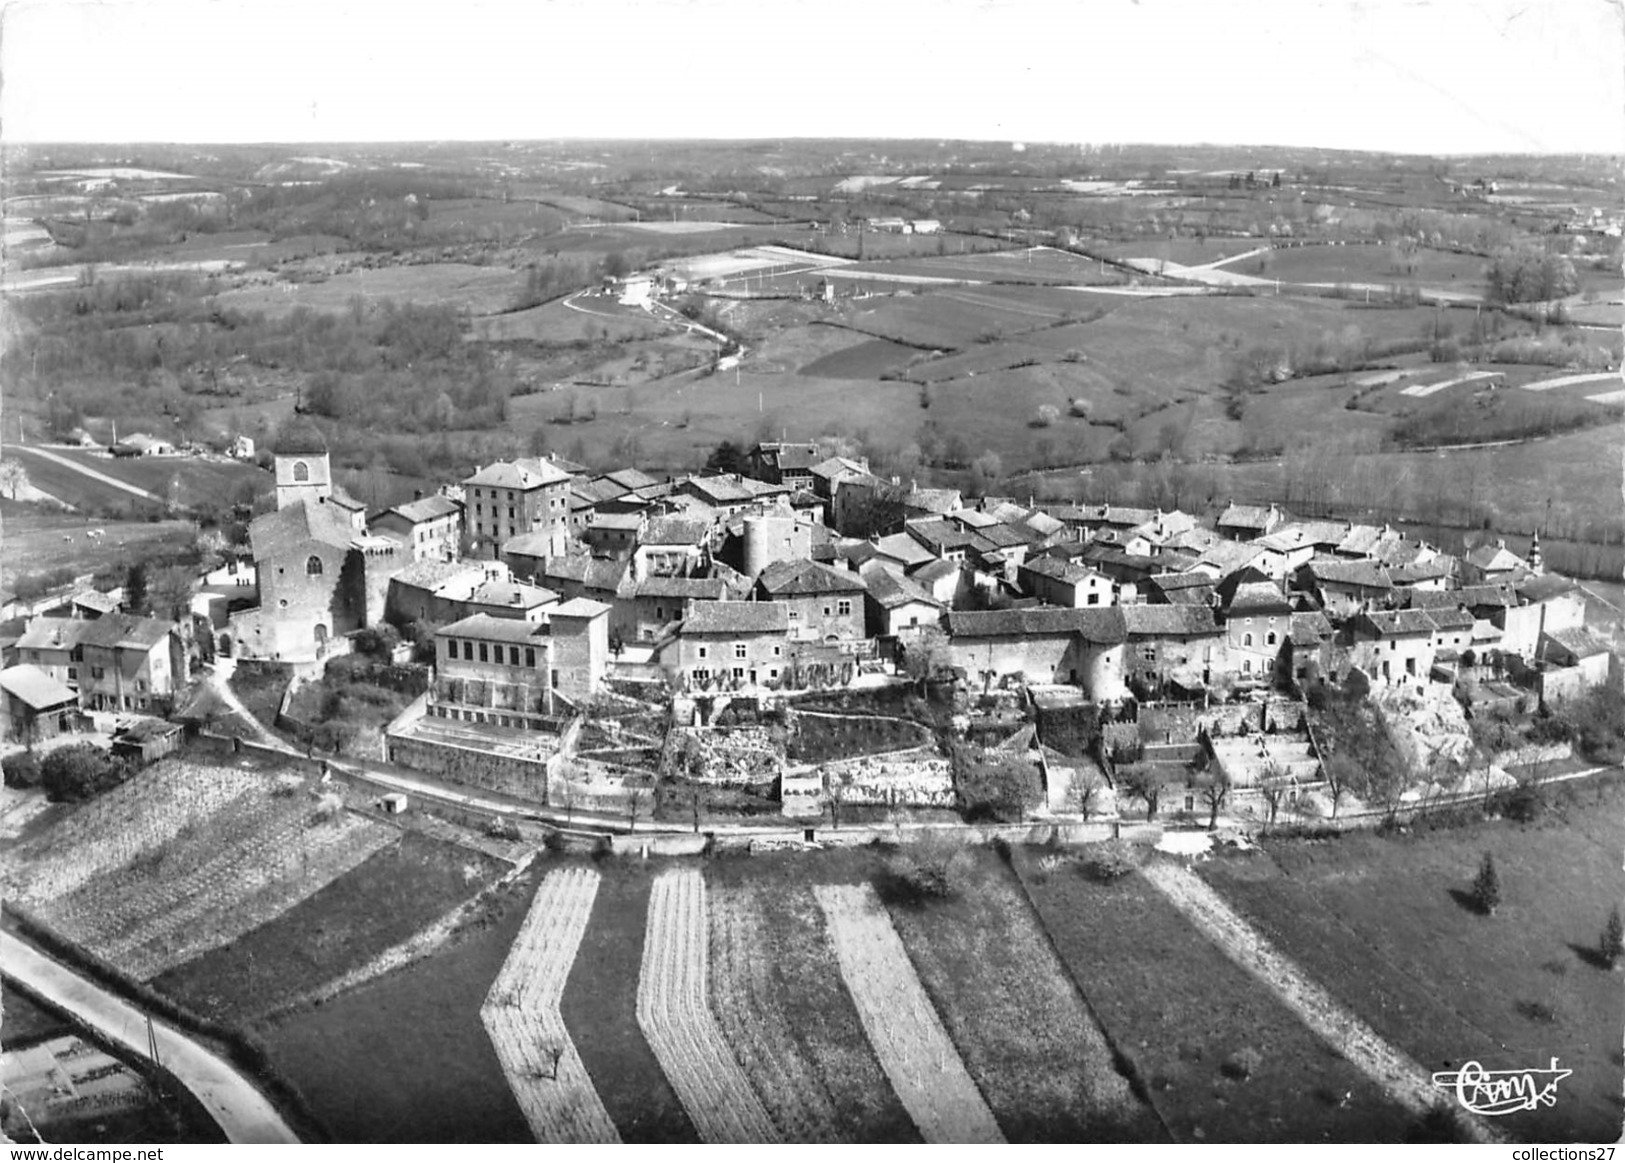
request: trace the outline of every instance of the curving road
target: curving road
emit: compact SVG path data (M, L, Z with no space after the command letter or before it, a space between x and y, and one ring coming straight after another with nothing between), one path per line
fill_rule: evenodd
M155 1017L153 1023L160 1058L164 1066L196 1097L233 1143L298 1143L297 1137L266 1097L232 1065L168 1023ZM54 1006L69 1012L110 1041L143 1057L148 1049L146 1016L133 1005L57 961L48 958L10 933L0 933L0 957L5 974Z

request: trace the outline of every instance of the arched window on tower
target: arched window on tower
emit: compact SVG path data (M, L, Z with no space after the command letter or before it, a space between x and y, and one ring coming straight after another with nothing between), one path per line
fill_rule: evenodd
M303 461L296 461L293 466L292 473L294 482L308 482L310 478L310 472L308 464Z
M323 574L323 564L321 560L318 556L312 555L307 559L306 566L306 570L307 576L317 576Z

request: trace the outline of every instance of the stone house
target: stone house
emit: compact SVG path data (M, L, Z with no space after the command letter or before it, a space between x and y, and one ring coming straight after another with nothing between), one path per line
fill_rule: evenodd
M1556 630L1542 634L1540 660L1551 667L1575 670L1576 678L1572 681L1580 687L1598 686L1607 682L1613 662L1607 644L1587 629L1582 627Z
M1481 545L1466 553L1461 559L1461 580L1464 585L1494 584L1511 581L1529 570L1527 563L1506 548L1505 540L1499 539L1494 543Z
M980 611L950 611L946 616L950 650L956 666L964 669L973 681L991 682L1011 674L1031 683L1061 683L1078 686L1094 701L1115 702L1125 697L1124 644L1127 638L1121 606L1101 609L1066 609L1043 607Z
M1017 568L1017 581L1022 590L1049 605L1076 608L1112 605L1116 600L1116 587L1108 577L1078 562L1050 556L1026 560Z
M865 601L867 633L870 638L893 638L938 625L945 605L918 583L901 572L889 569L880 561L871 561L859 570L866 588Z
M636 583L632 635L638 642L652 642L663 636L672 625L687 618L697 603L723 601L726 597L726 586L720 579L661 575L650 577Z
M781 603L785 606L790 638L805 640L858 640L866 637L864 596L867 591L863 579L850 571L836 569L818 562L803 560L776 562L766 567L756 578L752 593L757 601Z
M37 667L54 682L64 685L77 692L79 685L80 656L79 647L81 634L92 624L89 620L54 617L41 617L30 620L15 646L16 662Z
M499 461L485 467L463 481L466 496L464 518L469 531L472 551L476 556L496 558L511 539L527 534L541 534L555 553L562 553L569 537L571 475L546 458L527 458L514 461Z
M220 653L240 657L292 660L319 658L330 642L365 625L369 598L366 554L356 544L359 533L350 514L333 504L301 500L252 521L249 534L258 583L259 607L234 613L220 644Z
M79 699L76 692L38 666L25 663L9 667L0 672L0 737L29 746L73 731L79 720Z
M1229 670L1245 680L1269 682L1275 674L1278 659L1290 630L1291 604L1274 582L1260 579L1248 572L1226 579L1216 592L1225 632L1225 646Z
M535 623L476 614L445 626L436 633L436 669L429 707L430 715L514 729L537 730L549 726L543 719L560 715L589 701L601 688L608 664L607 607L580 599L558 606L545 621Z
M705 689L719 683L738 686L780 682L788 661L790 618L788 604L771 601L735 602L695 602L690 613L660 650L661 663L678 685Z
M1355 616L1345 626L1350 662L1364 672L1373 685L1394 686L1416 686L1428 682L1435 658L1435 642L1436 624L1426 610L1368 611Z
M1211 574L1200 571L1157 574L1146 579L1144 590L1147 600L1153 603L1193 605L1209 605L1217 584Z
M634 575L641 579L659 576L686 577L702 572L706 562L711 530L706 522L672 516L663 516L650 519L642 531L632 557Z
M1348 560L1333 558L1321 558L1310 562L1298 575L1302 587L1314 596L1321 609L1334 619L1343 619L1363 610L1386 604L1393 588L1388 571L1378 562L1367 560Z
M459 559L462 533L462 506L446 497L435 495L391 508L373 517L368 523L369 533L398 540L406 546L410 561L434 560L451 562Z
M1189 604L1121 606L1125 633L1124 668L1127 679L1144 691L1157 692L1170 683L1192 693L1211 683L1214 665L1223 655L1223 635L1210 607Z
M1215 522L1215 528L1220 535L1238 541L1251 541L1268 535L1285 520L1285 516L1274 503L1264 506L1244 505L1232 503L1221 514Z
M123 712L164 711L187 680L184 650L174 622L125 614L110 614L87 624L79 639L79 693L81 705L88 710Z
M596 556L629 558L636 549L647 518L643 512L596 512L592 519L578 534L580 540L587 544Z
M815 443L760 442L747 453L751 475L757 479L776 485L784 485L794 489L814 487L813 468L828 459L822 456Z

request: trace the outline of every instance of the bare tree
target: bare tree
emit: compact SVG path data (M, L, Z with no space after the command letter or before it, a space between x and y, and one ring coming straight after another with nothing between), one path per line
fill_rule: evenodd
M1073 768L1074 776L1066 790L1065 803L1068 809L1078 813L1086 822L1098 811L1106 784L1102 773L1092 764Z
M627 784L625 788L627 799L629 822L629 831L635 830L639 813L643 806L646 798L646 789L636 784Z
M1166 776L1151 765L1143 763L1134 763L1119 769L1119 778L1123 787L1131 796L1144 802L1147 808L1147 821L1154 820L1166 782Z
M1293 782L1289 776L1276 761L1270 760L1260 769L1258 788L1268 807L1267 828L1275 825L1279 809L1290 793Z
M1210 811L1209 831L1216 830L1217 817L1227 798L1230 788L1228 781L1222 774L1216 771L1210 771L1206 782L1201 785L1200 792L1203 801Z

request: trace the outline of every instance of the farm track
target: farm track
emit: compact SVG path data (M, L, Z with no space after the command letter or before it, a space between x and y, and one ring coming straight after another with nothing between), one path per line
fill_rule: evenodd
M165 500L153 493L83 465L68 458L62 457L35 446L8 444L4 448L13 454L24 453L65 468L97 482L148 501L163 504Z
M664 872L653 880L637 1000L637 1022L701 1139L713 1143L775 1143L782 1138L733 1055L708 1007L708 929L704 880L697 868Z
M847 1141L824 1083L796 1048L795 1037L774 1001L773 967L759 933L766 922L753 907L749 889L737 887L710 888L708 897L711 951L715 971L710 977L710 998L715 1015L747 1075L756 1082L762 1101L788 1141L814 1143Z
M195 822L208 817L235 798L264 783L261 778L230 768L204 767L173 759L160 763L103 796L78 808L71 816L53 826L48 835L10 849L3 858L0 886L10 897L28 903L61 899L100 874L121 866L164 843Z
M621 1141L563 1021L559 1003L592 911L601 879L596 871L571 867L549 873L535 895L525 921L480 1010L480 1016L518 1104L539 1143L615 1143ZM562 1051L555 1067L548 1047Z
M1441 1092L1432 1085L1431 1074L1404 1052L1391 1045L1276 949L1207 885L1186 868L1157 861L1143 869L1146 879L1232 960L1262 981L1314 1032L1410 1111L1423 1117L1440 1102ZM1504 1142L1500 1132L1457 1110L1458 1125L1478 1143Z
M844 978L873 1047L898 1096L928 1143L1003 1143L1004 1137L935 1011L881 902L868 885L819 885L813 890L827 920L829 933Z

